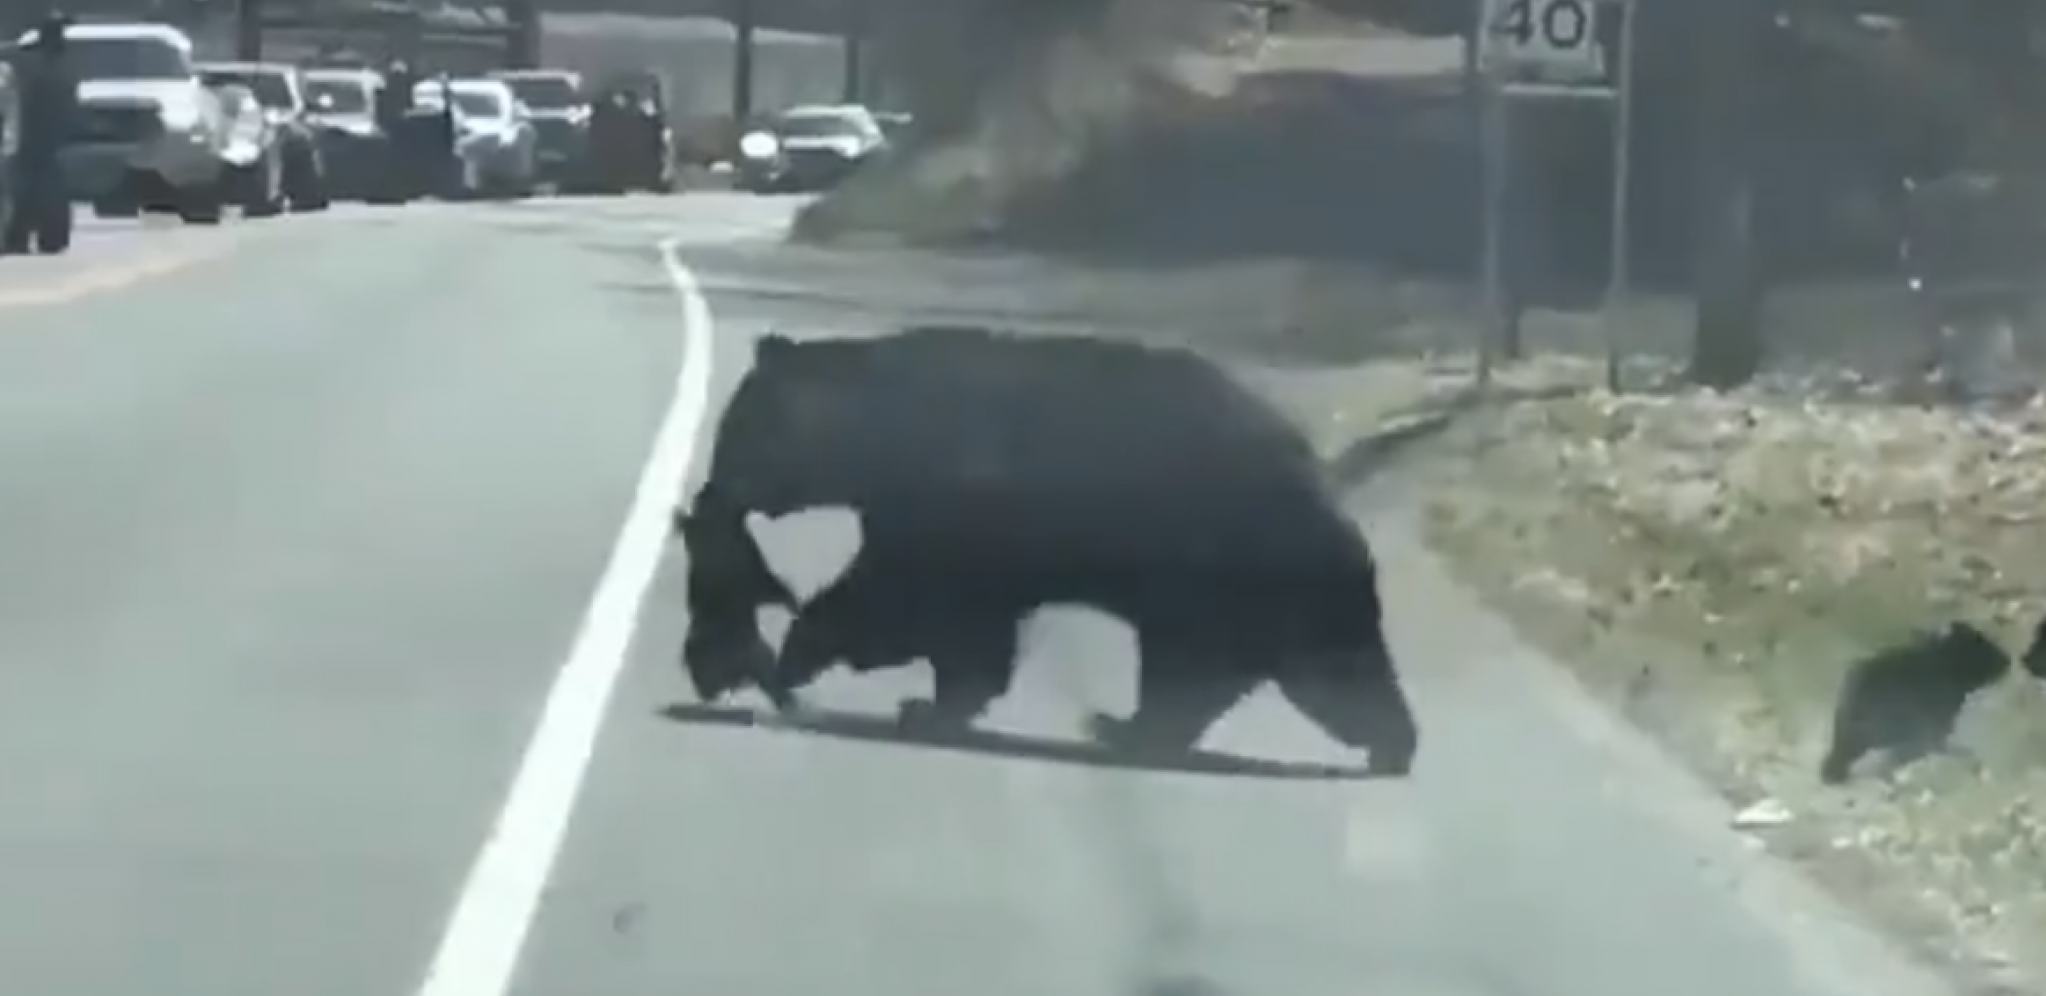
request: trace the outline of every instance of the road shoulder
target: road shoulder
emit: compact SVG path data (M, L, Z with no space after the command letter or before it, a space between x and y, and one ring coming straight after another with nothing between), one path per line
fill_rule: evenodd
M1381 559L1394 627L1411 630L1394 641L1419 653L1408 667L1424 683L1447 682L1516 706L1497 713L1546 727L1574 743L1573 759L1596 770L1570 772L1569 781L1591 778L1619 805L1646 819L1793 953L1801 972L1839 991L1913 993L1996 990L1996 981L1927 949L1945 941L1874 916L1859 895L1819 876L1772 840L1739 826L1744 800L1733 799L1695 761L1643 727L1584 673L1573 655L1583 648L1553 640L1473 564L1490 551L1446 541L1438 525L1446 493L1468 488L1481 453L1474 449L1475 427L1493 422L1504 405L1541 405L1581 392L1590 375L1565 365L1514 370L1502 378L1494 401L1478 402L1468 392L1470 370L1454 362L1399 362L1350 369L1251 375L1300 421L1354 490L1361 521ZM1444 661L1484 663L1463 673L1436 673ZM1497 497L1500 505L1539 499L1525 490ZM1517 562L1522 573L1542 570L1542 564ZM1508 558L1524 553L1519 547L1500 547Z

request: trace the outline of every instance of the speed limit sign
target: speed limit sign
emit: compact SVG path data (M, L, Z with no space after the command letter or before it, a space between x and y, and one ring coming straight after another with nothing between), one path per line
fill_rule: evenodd
M1596 77L1602 73L1603 61L1599 45L1596 0L1487 0L1486 57L1501 59L1511 67L1528 69L1541 76Z

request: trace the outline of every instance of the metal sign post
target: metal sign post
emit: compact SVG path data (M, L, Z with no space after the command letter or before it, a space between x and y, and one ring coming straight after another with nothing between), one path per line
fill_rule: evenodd
M1621 0L1617 7L1620 19L1612 132L1612 193L1611 197L1608 278L1603 310L1606 353L1606 387L1616 394L1623 386L1622 312L1631 293L1631 215L1634 61L1638 0Z
M734 30L734 56L732 66L731 95L731 111L733 119L741 126L754 115L756 42L759 14L754 0L731 0L729 14Z
M1477 361L1477 377L1480 387L1490 385L1497 352L1503 344L1511 317L1504 285L1504 257L1506 197L1510 165L1510 124L1504 90L1506 79L1505 61L1486 51L1493 46L1485 45L1480 48L1479 78L1481 87L1479 101L1482 171L1482 225L1481 297L1482 305ZM1495 23L1489 12L1484 23L1490 29Z
M1481 65L1480 123L1484 181L1482 290L1486 319L1478 360L1479 384L1489 383L1497 350L1506 343L1517 318L1517 306L1506 286L1505 246L1509 237L1508 192L1512 168L1511 107L1516 100L1549 98L1611 100L1620 88L1606 84L1604 59L1597 33L1597 4L1628 0L1479 0L1477 59ZM1625 181L1620 181L1615 197L1624 200ZM1616 141L1616 149L1625 150L1624 136ZM1624 289L1624 271L1616 281Z
M841 98L848 103L858 103L868 98L868 77L867 54L868 40L867 3L855 2L846 5L842 18L842 67Z
M240 0L235 6L235 59L247 61L258 61L263 57L263 0Z

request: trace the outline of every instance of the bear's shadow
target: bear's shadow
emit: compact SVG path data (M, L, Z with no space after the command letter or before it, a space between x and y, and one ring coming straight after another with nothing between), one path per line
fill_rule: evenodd
M1204 750L1155 755L1119 752L1088 742L1041 737L984 728L962 730L923 730L898 724L895 717L811 708L799 716L783 716L744 707L687 702L674 704L659 711L663 718L686 725L716 727L749 727L775 733L792 733L865 743L884 744L1087 767L1274 780L1370 780L1382 777L1362 764L1339 765L1252 758Z

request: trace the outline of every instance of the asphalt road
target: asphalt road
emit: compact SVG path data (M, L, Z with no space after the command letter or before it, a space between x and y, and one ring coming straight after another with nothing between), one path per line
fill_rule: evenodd
M54 996L149 992L214 996L811 996L1121 996L1212 992L1232 996L1929 996L1944 990L1725 829L1726 809L1558 683L1549 669L1435 570L1395 495L1359 507L1386 561L1395 647L1413 678L1427 740L1413 781L1368 784L1273 776L1337 754L1274 700L1247 702L1210 744L1259 771L1178 773L1109 769L1016 756L1072 736L1086 707L1129 705L1130 640L1117 624L1075 611L1033 623L1023 685L1000 707L983 750L955 750L735 725L688 702L672 658L682 629L679 551L659 548L662 507L704 455L692 437L735 381L762 329L862 332L894 325L950 283L927 259L823 260L764 247L784 204L708 195L679 199L351 212L264 226L212 259L50 303L0 306L0 786L0 990ZM1056 303L1065 324L1110 298L1128 304L1111 322L1193 326L1194 299L1135 289L1063 294L1026 266L995 280L1011 313ZM775 563L807 585L829 578L857 542L850 523L822 514L766 527ZM818 701L849 713L883 713L924 681L907 673L827 683Z

